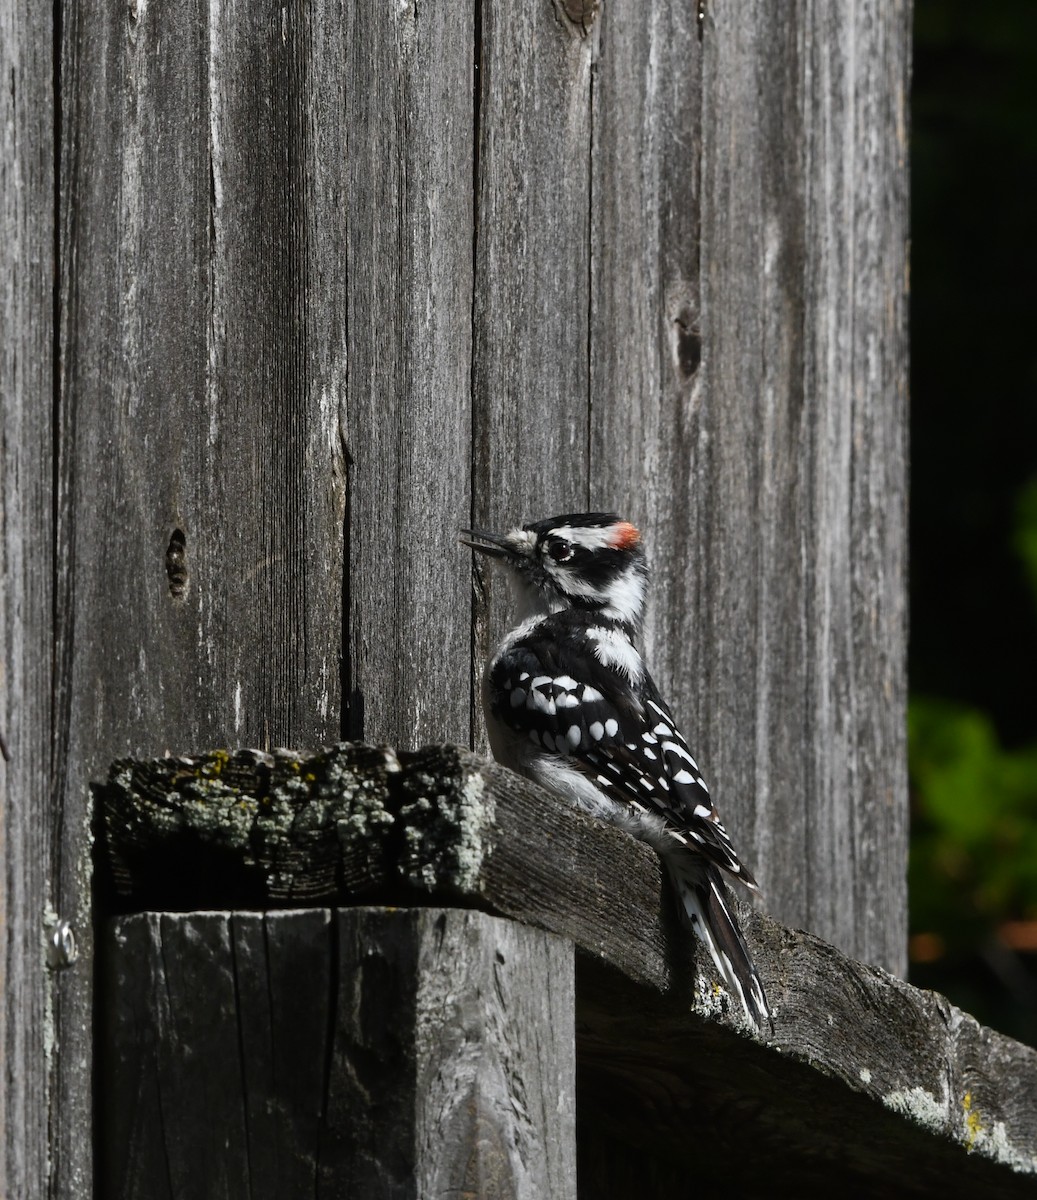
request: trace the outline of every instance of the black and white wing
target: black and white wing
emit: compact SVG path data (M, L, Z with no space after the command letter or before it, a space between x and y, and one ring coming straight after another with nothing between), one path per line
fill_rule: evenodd
M520 641L496 660L489 676L489 701L494 719L531 743L530 750L562 757L610 799L637 812L658 818L667 839L698 854L750 889L756 889L755 880L739 860L714 807L698 767L665 702L646 672L633 687L618 671L597 661L592 654L579 654L582 679L576 679L565 667L574 657L541 631L535 641ZM668 846L649 838L664 855Z
M487 681L491 718L526 746L526 753L515 758L532 778L560 792L653 845L667 864L686 918L707 947L719 971L757 1028L773 1022L764 990L722 882L723 873L754 889L756 884L735 853L691 753L650 677L641 669L635 684L591 654L563 652L563 644L541 627L536 638L515 643L495 660ZM581 680L566 666L578 658Z

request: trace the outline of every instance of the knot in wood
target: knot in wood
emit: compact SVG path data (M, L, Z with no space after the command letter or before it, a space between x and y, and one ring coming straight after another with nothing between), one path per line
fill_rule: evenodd
M165 559L165 567L170 595L175 599L181 599L186 595L189 578L186 557L186 539L182 530L178 528L173 531L166 550Z
M587 33L593 24L600 10L600 0L556 0L556 6L561 9L568 21L579 28L583 34Z
M691 381L700 366L702 353L701 333L690 309L685 307L678 313L673 323L674 334L673 345L675 363L679 377L684 382Z

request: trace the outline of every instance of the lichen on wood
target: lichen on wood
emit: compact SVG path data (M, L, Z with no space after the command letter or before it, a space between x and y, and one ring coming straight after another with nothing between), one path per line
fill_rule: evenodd
M97 788L108 868L119 902L137 907L190 908L204 895L207 906L294 905L346 896L358 878L369 887L381 877L383 856L379 843L395 822L388 806L388 778L401 769L393 750L345 744L305 758L288 751L214 751L194 757L182 756L146 761L123 760L114 764L107 783Z

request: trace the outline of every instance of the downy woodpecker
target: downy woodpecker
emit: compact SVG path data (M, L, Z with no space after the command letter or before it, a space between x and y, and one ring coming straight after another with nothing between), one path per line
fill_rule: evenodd
M683 914L707 947L722 977L757 1027L773 1023L765 994L728 898L725 877L756 891L754 878L740 862L713 805L698 766L637 650L649 573L638 529L613 513L559 515L527 524L503 535L465 530L461 541L506 567L518 604L517 622L493 655L483 678L483 704L493 756L501 763L650 844L660 854L672 878Z

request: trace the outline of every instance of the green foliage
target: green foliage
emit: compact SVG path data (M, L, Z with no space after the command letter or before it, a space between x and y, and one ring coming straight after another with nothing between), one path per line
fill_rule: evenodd
M915 810L910 878L913 929L939 933L950 952L968 950L993 925L1009 919L1037 919L1037 745L1009 751L1001 747L990 719L976 710L937 699L914 698L909 709L910 766Z
M912 786L913 818L909 883L911 931L929 936L929 957L911 970L915 983L936 988L982 1020L1020 1038L1037 1043L1037 979L1028 954L1015 958L996 932L1010 921L1037 921L1037 743L1007 749L999 739L993 719L979 708L938 698L914 696L909 704L909 760ZM1030 584L1037 616L1037 480L1032 480L1020 491L1011 543Z
M1007 750L1001 746L992 719L977 709L942 699L914 696L909 705L909 758L914 812L910 880L912 930L938 933L951 954L970 951L996 925L1007 920L1037 920L1037 744ZM1012 542L1029 579L1037 607L1037 482L1034 478L1020 493Z
M910 877L911 927L914 939L911 981L943 992L982 1021L1037 1044L1037 954L1033 950L1037 905L1037 368L1028 285L1037 249L1032 197L1037 189L1037 2L1016 0L981 6L962 0L916 0L912 124L912 400L911 615L909 743L913 811Z

